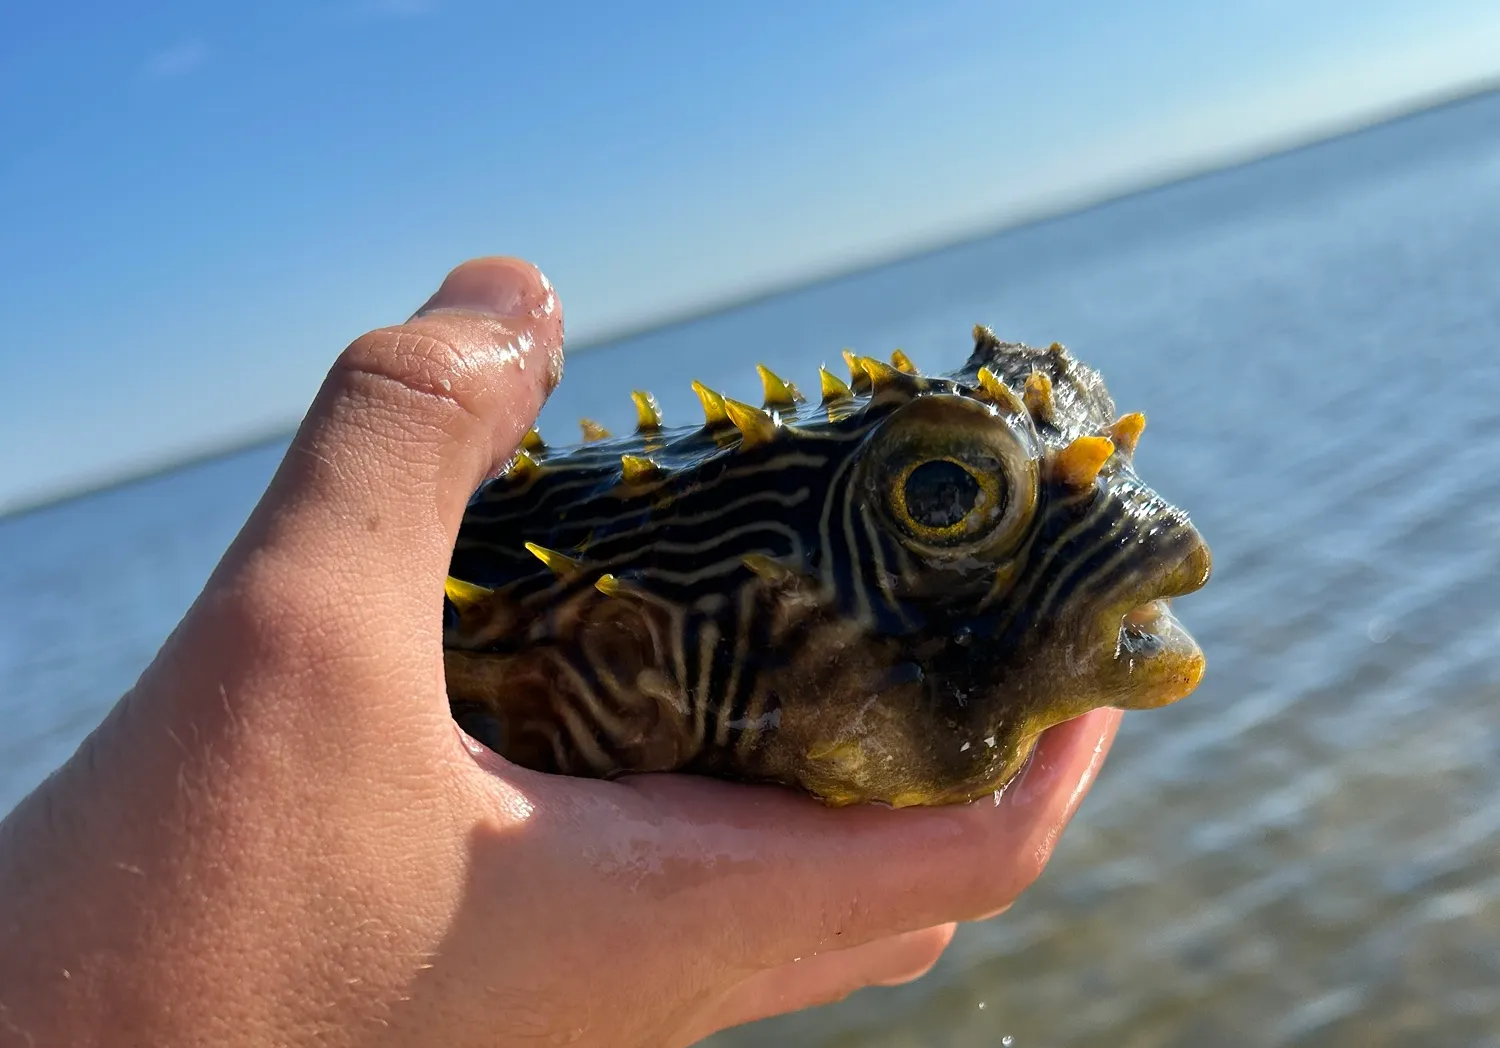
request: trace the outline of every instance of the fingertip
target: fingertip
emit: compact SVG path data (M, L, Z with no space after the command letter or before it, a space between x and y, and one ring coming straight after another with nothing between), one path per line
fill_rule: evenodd
M466 309L499 317L538 316L551 311L551 284L533 263L510 256L487 256L464 261L450 270L438 288L416 312L416 316L440 309Z
M982 799L969 805L915 811L908 827L912 832L908 850L922 872L916 876L939 898L947 897L946 913L929 911L927 916L977 920L1002 912L1042 875L1061 836L1091 788L1107 756L1123 715L1117 709L1099 709L1045 731L1021 776L991 801Z
M561 303L551 283L538 267L523 259L507 256L488 256L469 260L451 270L437 290L413 315L412 321L442 313L477 313L528 329L537 347L547 354L547 393L555 388L561 378L565 321Z
M872 984L887 987L902 985L918 980L928 974L939 961L954 937L957 927L956 923L947 923L898 936L902 948L901 954L892 958L892 971L874 980Z
M360 571L340 571L340 588L388 585L393 571L416 573L440 586L467 501L496 465L512 455L558 381L562 370L563 313L553 286L534 265L512 257L479 258L456 267L410 321L362 334L339 354L291 444L285 459L237 548L273 541L303 557L359 554Z
M519 258L497 256L473 259L456 266L412 318L402 325L372 331L354 341L341 355L320 398L324 412L313 411L319 420L353 404L361 407L355 416L373 423L385 422L397 444L411 445L414 436L432 452L453 457L464 500L495 463L509 457L562 377L564 315L555 289L537 267ZM404 470L408 455L386 456L387 463ZM479 470L470 458L477 451Z
M1111 746L1123 716L1122 711L1112 708L1100 708L1053 727L1043 733L1026 768L1005 795L1004 800L1017 807L1043 805L1056 809L1056 815L1065 820L1072 815L1092 784Z
M942 924L859 944L795 957L748 977L721 999L703 1019L697 1037L751 1021L836 1002L863 988L898 986L921 978L936 965L954 935L954 924Z
M992 826L1003 829L1003 853L1010 857L1010 884L998 906L983 903L987 892L980 886L977 905L964 919L979 920L1005 910L1043 874L1061 837L1091 789L1106 758L1122 718L1122 711L1110 708L1097 709L1045 731L1023 773L994 803L1000 817ZM974 807L977 814L987 807L980 801Z

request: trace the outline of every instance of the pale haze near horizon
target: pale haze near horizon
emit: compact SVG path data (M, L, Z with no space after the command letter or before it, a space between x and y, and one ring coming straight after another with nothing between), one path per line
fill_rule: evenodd
M361 330L402 319L465 256L513 253L537 260L562 292L572 345L1071 204L1333 130L1500 75L1500 5L1469 0L1414 4L1267 0L1224 11L1189 2L1052 5L940 3L917 15L896 4L651 5L651 19L610 6L357 0L226 8L164 3L129 12L99 2L0 15L0 309L7 324L0 356L0 511L294 424L337 351Z

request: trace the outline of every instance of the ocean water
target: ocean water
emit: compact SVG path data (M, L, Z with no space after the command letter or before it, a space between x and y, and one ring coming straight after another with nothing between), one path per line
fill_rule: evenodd
M1152 418L1137 459L1144 478L1191 512L1216 553L1215 580L1177 607L1210 656L1201 690L1173 708L1128 716L1112 758L1043 878L1008 915L966 929L926 980L718 1036L714 1045L1129 1047L1219 1045L1500 1046L1500 95L1491 95L1278 157L803 290L576 356L541 425L563 435L579 413L627 427L631 386L653 388L670 418L692 418L691 377L750 399L757 359L806 385L844 346L879 354L898 346L935 371L961 363L975 321L1026 342L1062 341L1104 372L1120 406ZM268 446L0 521L0 811L8 808L64 758L152 656L257 498L282 449Z

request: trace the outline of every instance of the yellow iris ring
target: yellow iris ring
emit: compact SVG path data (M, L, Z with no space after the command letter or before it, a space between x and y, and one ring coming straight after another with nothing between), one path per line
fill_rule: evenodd
M1004 509L999 476L979 473L962 460L949 456L940 456L932 458L913 460L892 476L888 499L900 523L921 540L941 544L955 540L973 537L976 532L976 520L985 515L992 517ZM916 469L935 462L946 462L960 467L974 479L980 488L981 497L975 501L974 508L958 521L945 527L935 528L917 522L910 514L905 495L906 481Z

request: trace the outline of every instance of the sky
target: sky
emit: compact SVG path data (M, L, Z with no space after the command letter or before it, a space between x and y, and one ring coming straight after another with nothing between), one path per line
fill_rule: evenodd
M287 427L299 418L334 356L360 331L404 319L458 260L488 253L532 258L560 288L572 347L741 298L1343 127L1419 100L1500 77L1500 5L1491 0L1323 0L991 2L934 0L922 6L876 0L609 3L428 0L110 1L3 5L0 29L0 512Z

